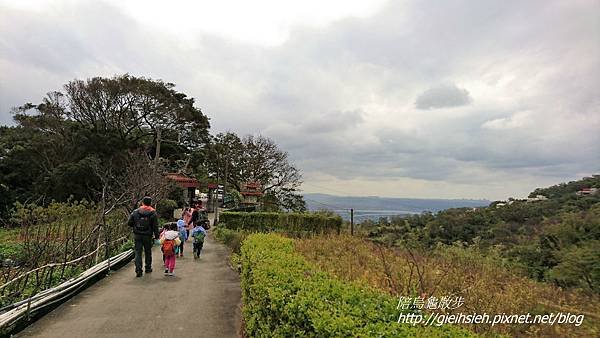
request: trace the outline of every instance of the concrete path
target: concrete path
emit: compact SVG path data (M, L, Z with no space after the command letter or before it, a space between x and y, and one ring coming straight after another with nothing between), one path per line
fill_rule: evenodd
M240 310L241 296L238 274L228 267L228 249L208 237L200 260L193 259L191 240L187 242L184 251L185 257L177 259L174 277L163 276L162 257L159 247L155 246L153 250L153 272L140 278L135 277L133 261L85 290L21 332L17 337L142 337L238 337L241 320Z

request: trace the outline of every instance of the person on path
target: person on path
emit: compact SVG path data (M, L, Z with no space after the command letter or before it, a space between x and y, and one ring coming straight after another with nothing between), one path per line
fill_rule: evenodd
M145 261L145 272L148 273L152 272L152 251L153 239L159 239L158 227L159 227L157 215L155 209L151 206L152 202L151 197L146 196L143 199L140 207L132 212L127 223L132 229L134 235L135 261L135 267L136 277L142 277L142 248Z
M197 208L199 213L199 221L204 220L208 220L208 213L206 209L207 208L204 208L201 201L200 201Z
M194 228L192 232L193 242L193 250L194 256L195 258L199 258L203 247L204 241L205 238L207 234L205 228L201 225L205 225L207 221L200 221Z
M176 261L176 247L181 244L179 237L179 232L175 230L178 229L177 228L175 223L172 223L169 228L165 233L163 238L160 240L161 248L162 252L165 257L165 275L170 276L174 276L174 272Z
M185 225L187 226L189 223L192 216L192 209L188 207L187 206L184 210L182 217L183 220Z
M184 247L186 240L187 242L188 236L188 232L185 225L184 221L181 219L177 221L177 229L179 234L179 238L181 242L181 243L178 248L178 257L183 257Z
M166 232L170 230L173 223L173 222L164 223L164 224L159 236L159 244L164 239ZM166 255L162 254L162 258L163 264L164 266L165 260L165 256ZM162 246L161 248L161 253L162 251Z
M200 211L197 205L192 210L191 216L189 220L186 224L188 229L188 238L189 236L189 229L191 229L197 224L200 219Z
M164 236L167 230L168 230L166 224L161 231L159 237L159 242L164 239ZM163 266L165 263L165 256L163 253L162 256ZM162 252L162 247L161 249L161 254Z

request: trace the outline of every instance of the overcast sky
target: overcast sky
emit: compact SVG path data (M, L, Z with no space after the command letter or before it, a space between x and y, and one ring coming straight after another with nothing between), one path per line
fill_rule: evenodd
M12 124L10 108L28 102L38 103L47 91L58 90L71 79L127 73L174 82L177 89L197 99L197 105L211 118L212 132L229 130L241 134L260 134L273 138L303 172L305 191L347 195L372 195L400 197L504 199L511 196L522 197L534 189L600 172L600 1L545 1L454 1L304 0L293 3L278 0L228 1L84 1L0 0L0 124Z

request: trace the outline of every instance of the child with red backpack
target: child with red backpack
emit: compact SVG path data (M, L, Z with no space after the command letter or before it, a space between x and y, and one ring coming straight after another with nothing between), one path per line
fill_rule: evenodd
M164 236L162 236L160 240L161 246L161 250L163 253L165 260L165 275L170 276L174 276L174 271L176 259L176 247L180 245L181 243L177 229L176 223L168 224L168 230L164 232Z

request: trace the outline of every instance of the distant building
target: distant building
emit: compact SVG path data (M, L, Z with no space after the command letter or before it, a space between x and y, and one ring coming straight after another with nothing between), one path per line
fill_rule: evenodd
M596 188L582 188L580 191L576 192L576 195L581 196L585 196L594 195L598 193L600 189Z
M242 205L247 206L254 206L259 204L259 198L263 196L262 187L259 182L248 182L242 185L240 193L243 197Z
M192 205L195 198L195 194L196 190L200 185L198 180L186 176L186 175L179 173L170 173L165 175L168 179L172 180L179 186L183 189L183 199L190 205Z
M547 200L548 198L546 196L542 195L536 195L536 197L531 198L527 198L526 202L533 202Z

